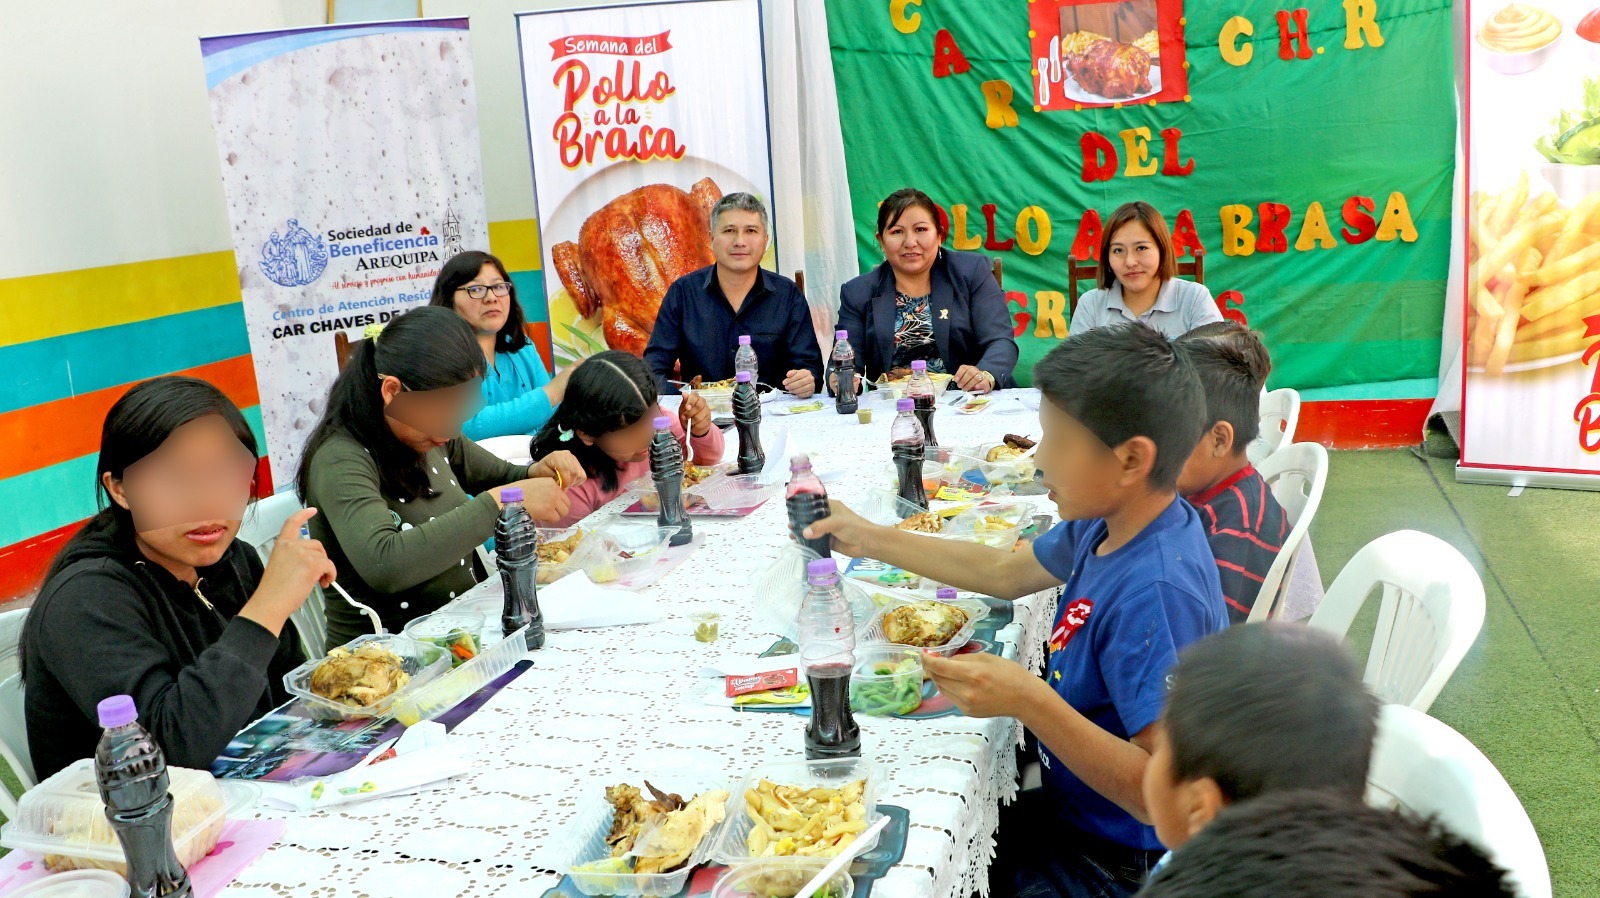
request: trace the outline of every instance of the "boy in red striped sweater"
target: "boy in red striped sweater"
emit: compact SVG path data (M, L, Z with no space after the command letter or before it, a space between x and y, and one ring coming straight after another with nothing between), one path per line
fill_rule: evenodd
M1258 334L1230 320L1201 326L1181 336L1174 345L1190 359L1204 388L1210 425L1186 463L1178 482L1178 490L1198 511L1217 565L1231 623L1243 623L1252 609L1264 579L1287 536L1290 525L1283 510L1247 456L1246 449L1259 433L1259 397L1272 363Z

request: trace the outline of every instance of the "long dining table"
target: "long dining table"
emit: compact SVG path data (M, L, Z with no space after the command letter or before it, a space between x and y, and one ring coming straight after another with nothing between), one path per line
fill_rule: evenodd
M739 653L754 657L772 645L778 635L754 606L752 580L790 544L782 495L742 518L694 518L698 547L690 557L640 593L665 613L657 624L549 633L544 649L526 655L532 665L459 726L449 738L471 761L471 770L436 789L295 814L258 806L250 815L285 819L287 830L228 888L231 894L268 896L539 896L556 886L571 851L572 831L580 811L612 783L719 777L736 782L761 762L802 759L805 717L784 713L741 712L705 703L702 669L711 657ZM878 801L910 812L904 855L872 888L873 898L960 898L988 891L987 873L1001 804L1015 796L1020 725L1008 718L976 719L955 715L925 720L861 717L862 751L885 771ZM762 443L809 452L819 470L836 474L827 485L831 499L850 505L893 484L888 440L894 405L868 399L872 422L837 413L828 400L818 412L781 415L792 402L768 402ZM961 414L953 391L938 407L935 430L941 445L973 445L1013 433L1038 435L1038 391L1009 389L978 414ZM1056 593L1049 591L1016 600L1010 654L1037 671L1055 611ZM688 614L701 608L721 612L720 639L710 644L697 643ZM615 514L632 500L625 495L595 514ZM1041 496L1032 498L1041 514L1055 511Z

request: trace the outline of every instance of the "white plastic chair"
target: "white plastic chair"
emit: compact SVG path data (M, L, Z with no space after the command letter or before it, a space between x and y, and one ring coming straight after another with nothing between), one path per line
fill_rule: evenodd
M20 675L14 673L0 680L0 755L18 778L24 791L37 784L27 737L23 686ZM16 819L18 807L16 798L6 789L0 787L0 809L8 819Z
M269 557L278 534L287 519L304 508L293 490L279 493L256 502L247 510L238 538L256 549L264 564ZM314 588L306 602L291 615L307 658L320 658L324 653L324 640L326 632L325 600L320 588Z
M488 438L476 441L478 446L510 463L517 464L531 464L530 446L533 435L509 435Z
M1247 454L1252 463L1259 463L1269 457L1280 448L1294 443L1301 403L1300 395L1295 389L1281 388L1270 392L1262 390L1259 412L1260 432L1247 448Z
M1285 512L1290 530L1264 580L1247 621L1256 622L1279 616L1283 611L1293 570L1324 493L1329 463L1326 450L1317 443L1300 443L1285 446L1257 465L1258 472L1270 487L1276 500Z
M1480 632L1485 612L1484 587L1475 569L1458 551L1434 536L1406 529L1382 536L1362 548L1339 573L1308 625L1344 637L1370 592L1381 589L1382 601L1363 680L1383 700L1426 712Z
M1475 844L1515 879L1514 887L1523 898L1551 898L1552 888L1546 859L1535 829L1516 795L1494 765L1468 740L1446 724L1404 705L1388 704L1381 711L1368 780L1367 804L1384 808L1400 807L1424 817L1436 816L1452 833Z
M0 680L20 671L20 642L29 609L23 608L0 613Z

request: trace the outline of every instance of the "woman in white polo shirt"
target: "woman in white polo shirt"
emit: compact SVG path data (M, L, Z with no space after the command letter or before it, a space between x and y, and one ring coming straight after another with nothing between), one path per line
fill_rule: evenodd
M1102 233L1098 287L1080 298L1069 327L1072 334L1126 321L1141 321L1173 339L1201 325L1222 320L1213 296L1203 284L1176 278L1176 260L1168 226L1160 213L1143 201L1124 204L1115 211Z

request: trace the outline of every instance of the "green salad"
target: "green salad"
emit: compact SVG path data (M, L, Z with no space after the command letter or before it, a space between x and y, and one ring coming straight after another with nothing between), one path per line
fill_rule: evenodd
M912 657L898 663L882 662L872 664L869 669L872 674L883 679L852 683L850 700L852 709L856 712L870 716L882 716L903 715L916 710L922 703L922 680L920 659Z
M1535 149L1551 163L1583 165L1600 164L1600 78L1584 78L1583 104L1580 108L1564 110L1552 121L1553 132L1540 137L1535 144Z

